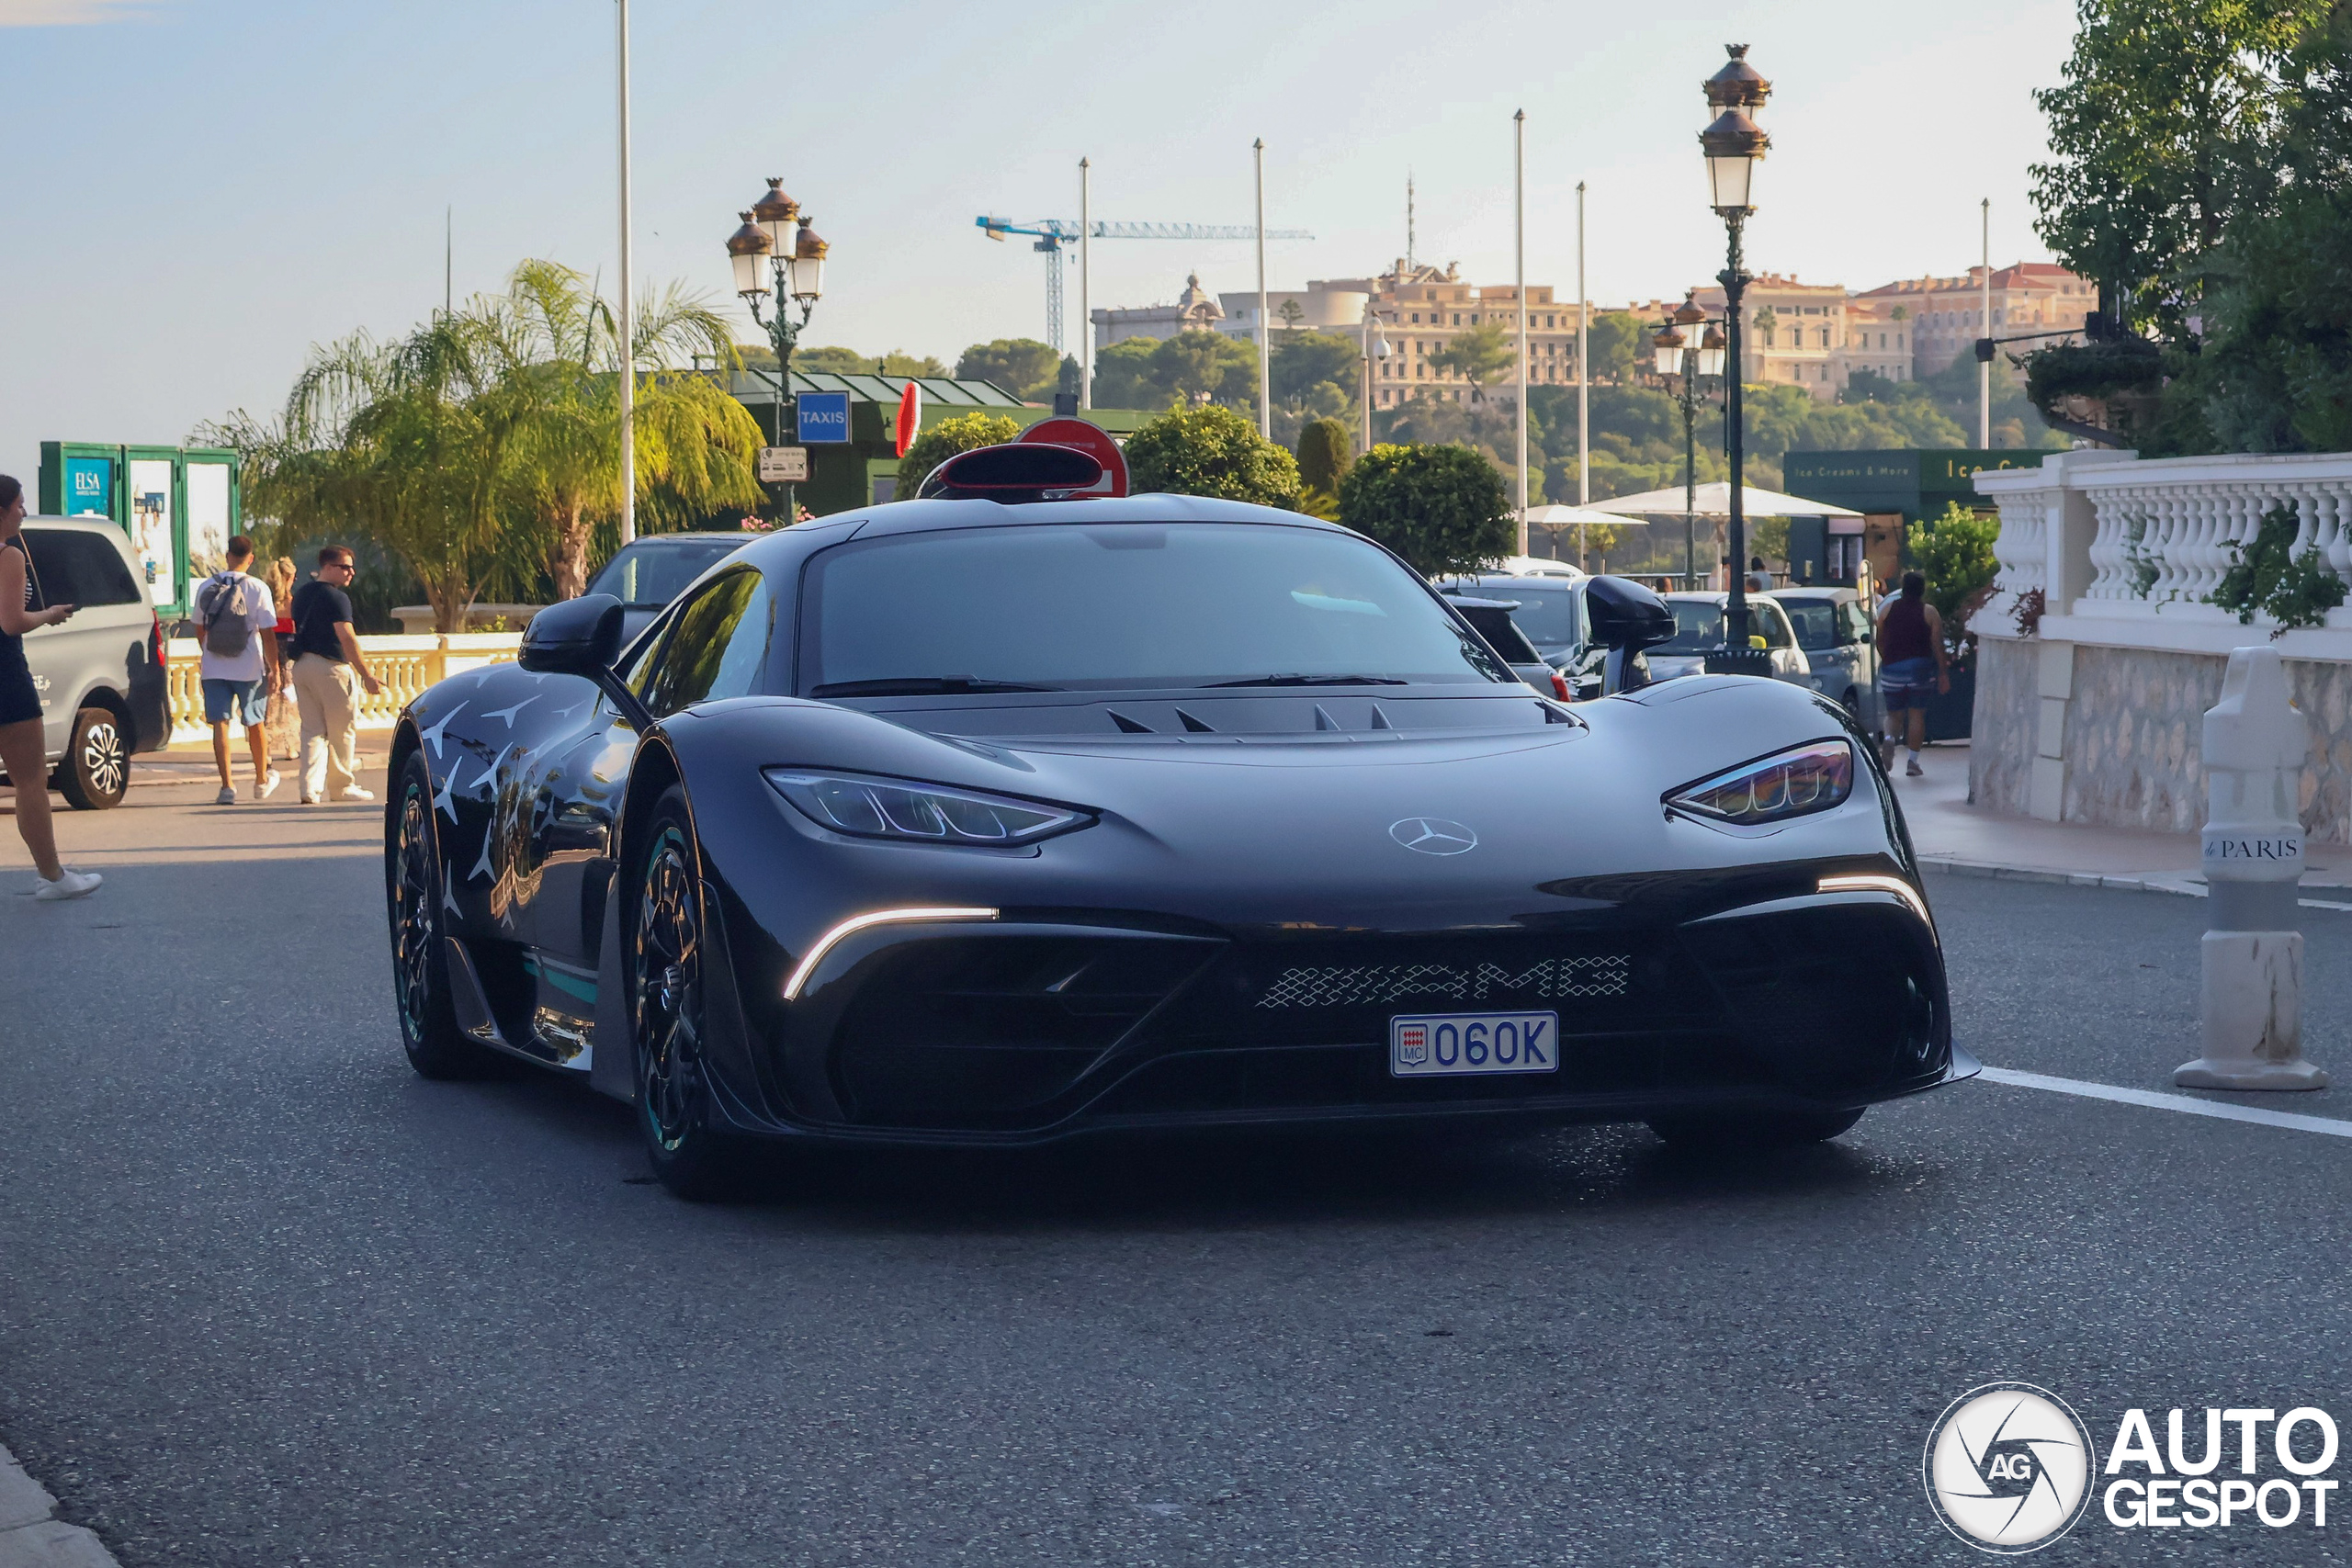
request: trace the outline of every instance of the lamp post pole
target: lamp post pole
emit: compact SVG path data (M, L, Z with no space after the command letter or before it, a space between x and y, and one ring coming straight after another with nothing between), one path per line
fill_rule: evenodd
M1376 361L1389 356L1392 348L1379 328L1375 302L1368 297L1362 323L1362 379L1360 454L1370 450L1372 444L1372 408Z
M1676 396L1685 428L1686 446L1685 586L1695 591L1695 419L1702 400L1700 382L1722 373L1725 339L1693 298L1688 297L1669 316L1654 340L1656 371L1670 384L1679 377L1681 384ZM1703 326L1705 331L1695 342L1689 336L1688 329Z
M618 345L619 371L619 462L622 492L618 540L624 547L635 539L635 500L633 319L630 90L628 0L618 0L618 191L620 214Z
M1771 86L1745 59L1747 45L1730 45L1728 62L1705 83L1705 95L1717 116L1701 135L1710 175L1713 205L1727 229L1727 262L1718 279L1725 290L1725 406L1728 479L1726 645L1719 656L1711 656L1708 668L1718 672L1770 675L1769 653L1750 645L1750 615L1746 584L1747 541L1744 511L1744 434L1742 412L1744 293L1750 277L1745 267L1742 245L1744 221L1755 209L1751 199L1753 170L1769 146L1769 139L1747 112L1764 104Z
M1529 319L1525 270L1524 221L1524 109L1514 113L1514 205L1517 391L1516 414L1516 468L1519 512L1518 553L1524 558L1530 547L1530 531L1527 515L1530 505L1528 419L1528 350Z
M1989 197L1982 203L1982 272L1981 289L1983 336L1989 340L1992 336L1989 231ZM1980 358L1980 413L1978 429L1980 451L1990 447L1990 358Z
M1091 310L1091 159L1082 157L1080 164L1080 219L1079 244L1080 275L1081 331L1080 406L1082 411L1091 407L1092 331Z
M773 378L772 445L783 446L786 403L791 400L789 362L797 339L821 294L823 267L830 245L814 231L810 220L783 190L780 176L768 179L768 189L751 209L740 214L743 224L727 242L737 289L757 322L767 331L777 363ZM784 525L789 526L797 519L794 486L787 480L783 485Z
M1255 239L1257 282L1256 346L1258 350L1259 423L1261 438L1271 439L1270 333L1267 319L1268 294L1266 282L1263 169L1263 141L1260 139L1253 141L1255 186Z

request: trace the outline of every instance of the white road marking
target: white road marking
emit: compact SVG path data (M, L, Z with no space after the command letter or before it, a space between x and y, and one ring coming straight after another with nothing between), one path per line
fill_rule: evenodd
M1991 1082L2235 1122L2248 1122L2341 1137L2352 1137L2352 1120L2301 1114L2054 1077L1986 1066L1978 1076Z

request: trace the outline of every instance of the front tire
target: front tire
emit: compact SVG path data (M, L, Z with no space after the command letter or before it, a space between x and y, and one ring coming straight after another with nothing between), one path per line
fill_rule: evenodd
M492 1052L462 1032L453 1012L446 944L442 872L432 815L432 785L424 757L412 751L400 773L394 797L387 860L387 894L397 1006L404 1049L413 1069L428 1079L465 1079L487 1076L497 1064Z
M1836 1138L1853 1128L1865 1113L1862 1108L1844 1111L1740 1114L1702 1113L1651 1118L1647 1125L1663 1140L1678 1149L1747 1151L1817 1144Z
M674 784L656 802L637 875L628 954L632 1049L639 1129L653 1175L674 1195L694 1201L719 1201L741 1195L746 1155L741 1141L715 1127L706 1052L707 970L704 950L706 929L698 856L684 792Z
M65 755L57 766L54 783L69 806L76 810L104 810L119 805L128 793L129 743L114 713L107 708L93 706L77 711Z

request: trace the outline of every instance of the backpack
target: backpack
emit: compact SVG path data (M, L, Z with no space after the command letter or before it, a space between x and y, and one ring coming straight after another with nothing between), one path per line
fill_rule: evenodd
M225 659L242 656L251 643L250 604L243 573L222 573L208 581L198 593L198 609L205 628L203 645L206 651Z

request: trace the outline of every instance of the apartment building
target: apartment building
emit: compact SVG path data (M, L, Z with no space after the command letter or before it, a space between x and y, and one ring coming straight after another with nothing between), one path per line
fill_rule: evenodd
M1748 285L1744 295L1743 377L1747 383L1795 383L1820 400L1833 400L1848 379L1848 289L1838 284L1805 285L1794 276L1765 272ZM1725 296L1721 285L1710 285L1694 291L1695 302L1717 318L1724 310Z
M1514 285L1474 286L1461 279L1457 266L1412 265L1400 257L1393 268L1367 283L1393 353L1376 368L1374 384L1374 407L1396 407L1420 393L1460 402L1515 398L1516 368L1505 370L1482 392L1458 373L1433 365L1432 358L1458 334L1486 325L1500 326L1515 346L1520 300ZM1558 299L1554 286L1528 286L1528 378L1531 385L1572 385L1576 382L1577 302Z
M1963 358L1973 358L1974 342L1984 334L1983 299L1985 269L1977 265L1961 276L1928 276L1887 284L1856 298L1906 308L1912 338L1912 375L1934 375ZM1996 338L2038 333L2060 333L2018 346L2019 352L2068 341L2078 341L2085 316L2097 308L2097 285L2054 264L2020 263L1995 270L1991 278L1992 333Z

